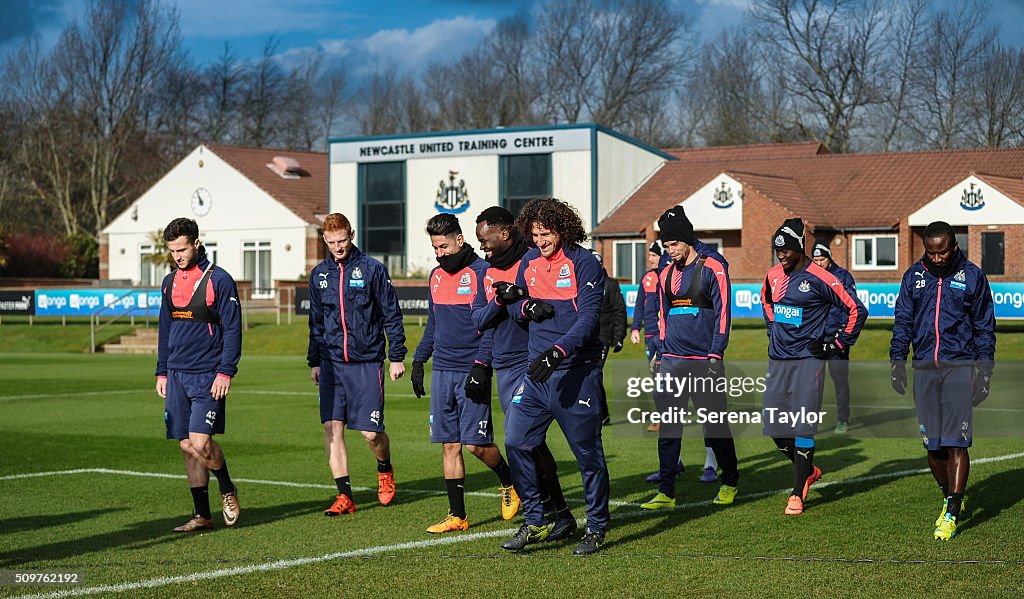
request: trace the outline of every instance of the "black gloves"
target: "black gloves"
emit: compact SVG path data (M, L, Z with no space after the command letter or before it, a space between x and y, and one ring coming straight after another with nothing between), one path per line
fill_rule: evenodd
M707 361L708 376L712 377L715 381L715 385L718 385L717 381L725 376L725 366L723 361L719 358L709 357Z
M538 383L545 383L551 375L566 356L561 350L553 346L544 352L531 363L528 370L528 376L534 381Z
M467 398L475 402L482 402L489 399L491 387L491 367L479 363L475 363L467 376L464 388Z
M816 359L827 360L842 353L843 348L834 336L824 335L823 336L810 342L808 346L808 350Z
M990 382L993 368L991 362L979 362L976 370L974 374L972 401L972 405L976 407L988 398L990 391Z
M890 365L891 367L891 386L898 394L903 395L905 394L907 387L907 375L904 360L892 360Z
M623 341L618 341L613 348L613 352L617 353L621 351L623 348Z
M413 361L412 366L412 371L410 379L412 384L413 391L417 398L423 397L426 393L424 387L424 362Z
M497 282L492 285L496 292L496 298L498 302L506 305L514 303L529 297L525 290L511 283L505 282Z
M555 310L551 304L542 300L530 299L523 304L523 312L528 318L534 322L541 322L554 316ZM520 288L512 286L516 289Z

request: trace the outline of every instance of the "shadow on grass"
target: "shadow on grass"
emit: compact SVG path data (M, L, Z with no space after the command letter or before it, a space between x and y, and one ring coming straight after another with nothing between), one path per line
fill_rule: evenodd
M979 525L989 520L997 518L1003 512L1014 507L1024 499L1024 469L1017 469L996 473L972 485L968 483L967 492L969 497L967 518L964 523L971 527Z
M5 534L14 533L29 530L38 530L55 526L63 526L91 519L117 511L126 511L128 508L114 508L112 509L91 510L62 514L58 516L46 515L41 515L0 520L0 530Z
M39 561L57 561L116 548L142 549L163 544L187 537L187 533L176 533L171 529L184 523L186 516L134 522L122 529L74 539L68 539L42 545L0 552L0 568L7 568ZM243 509L239 528L246 528L306 514L321 507L322 501L312 502L301 502L257 508ZM227 532L215 508L214 515L216 528L205 534L223 534ZM36 517L65 524L67 516L63 514Z

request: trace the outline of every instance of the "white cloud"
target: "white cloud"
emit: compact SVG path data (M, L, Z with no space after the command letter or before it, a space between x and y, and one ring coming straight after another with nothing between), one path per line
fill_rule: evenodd
M448 62L460 56L480 43L496 24L495 19L481 19L470 16L459 16L448 19L438 19L424 26L411 31L407 29L383 29L365 38L320 40L319 45L328 56L346 59L353 74L357 76L368 75L382 65L394 64L401 75L417 74L428 64L435 61Z

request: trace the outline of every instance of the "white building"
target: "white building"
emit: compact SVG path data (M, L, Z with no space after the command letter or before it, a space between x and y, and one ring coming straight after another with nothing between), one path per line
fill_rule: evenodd
M393 273L425 274L437 263L424 230L427 220L442 211L457 214L467 237L475 247L475 217L488 206L503 205L515 214L531 198L553 196L575 205L589 231L673 156L603 127L589 124L333 139L329 141L330 171L330 211L347 215L356 229L359 248L385 262Z
M253 297L269 297L277 280L294 280L304 276L325 256L318 229L327 208L327 154L201 144L102 230L100 249L100 278L105 279L126 279L139 286L158 286L167 270L147 262L144 257L156 251L153 236L175 218L184 216L197 220L200 236L214 262L229 272L245 288L244 280L251 283Z

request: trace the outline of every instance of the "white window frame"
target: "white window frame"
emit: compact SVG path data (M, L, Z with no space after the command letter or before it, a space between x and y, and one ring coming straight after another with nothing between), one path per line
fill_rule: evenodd
M255 271L253 275L251 299L270 299L274 297L273 283L274 282L272 269L269 273L270 288L266 289L259 287L259 274L261 263L259 255L262 250L266 250L270 255L270 264L267 269L272 268L273 261L272 252L272 244L270 240L263 239L257 240L243 241L242 246L243 259L242 264L243 276L246 276L245 269L245 253L253 250L256 254Z
M633 284L638 284L647 270L646 265L646 249L648 245L644 239L614 240L612 250L613 267L611 271L613 277L620 278L619 274L618 249L619 245L628 245L631 250L631 255L630 268L635 270L637 263L637 249L642 246L643 256L642 269L638 272L633 272L630 279Z
M206 249L208 259L213 263L219 266L218 257L218 243L215 241L210 242L204 241L203 244Z
M139 275L138 284L150 287L159 287L166 272L161 273L159 265L146 261L146 257L153 255L158 253L158 248L152 243L140 243L138 247L139 265ZM144 282L143 269L149 270L152 280L149 284Z
M862 234L862 235L851 235L849 263L854 270L867 270L894 271L898 269L899 264L899 239L897 234ZM857 253L856 249L859 240L871 240L871 253L874 261L877 261L877 241L880 239L893 239L895 244L895 250L896 264L892 265L863 264L857 262L856 257Z

